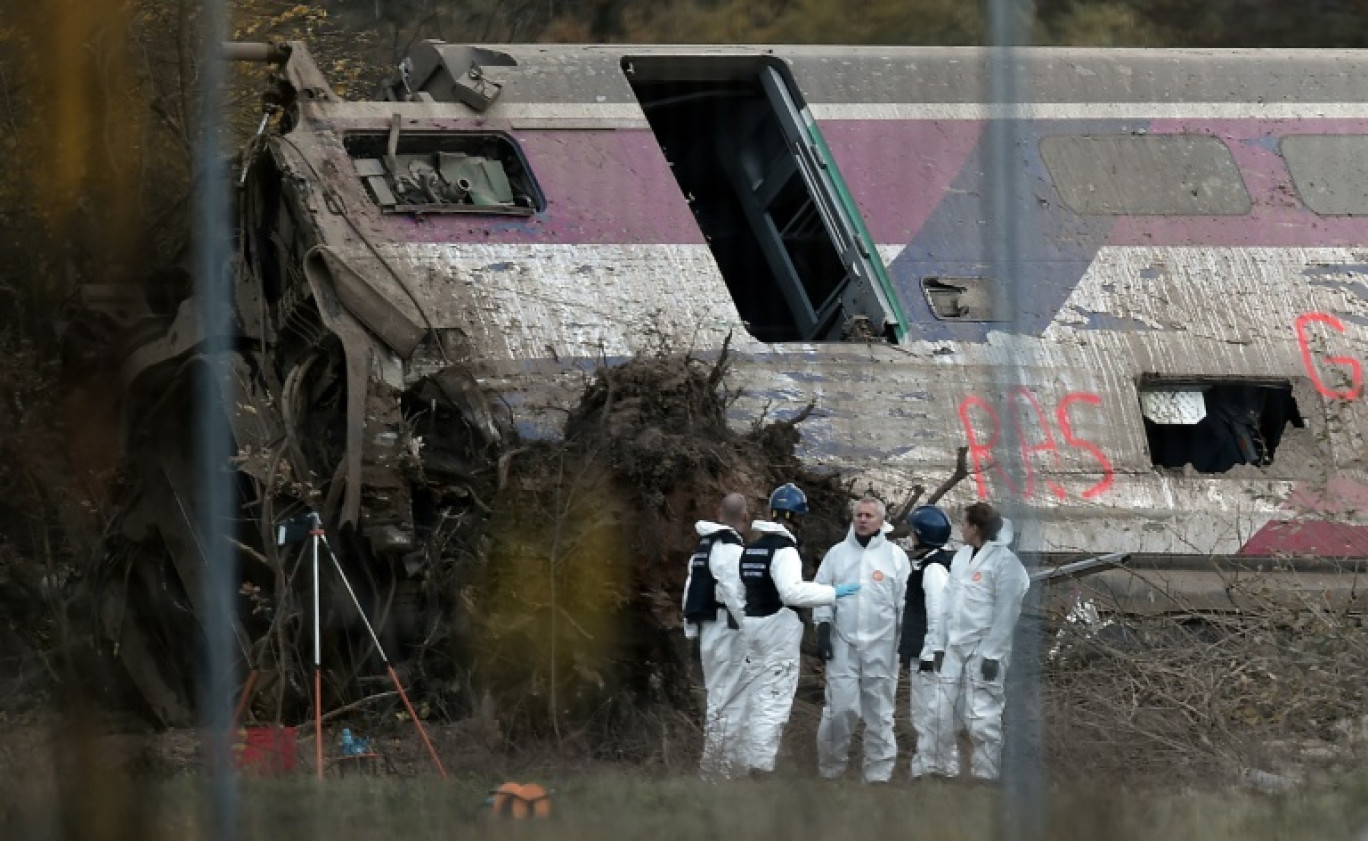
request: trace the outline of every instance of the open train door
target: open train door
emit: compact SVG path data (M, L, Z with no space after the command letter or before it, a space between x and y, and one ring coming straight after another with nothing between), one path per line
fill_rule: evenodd
M902 340L907 325L884 268L831 155L785 64L768 56L653 56L626 57L621 64L704 234L742 316L755 338L766 341Z

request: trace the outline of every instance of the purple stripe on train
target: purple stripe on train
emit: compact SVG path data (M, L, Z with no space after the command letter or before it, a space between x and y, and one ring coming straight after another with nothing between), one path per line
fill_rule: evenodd
M1107 245L1291 247L1350 247L1368 244L1368 219L1357 217L1322 217L1312 212L1302 202L1277 146L1284 136L1304 134L1368 134L1368 120L1155 120L1150 128L1153 134L1197 133L1215 136L1225 141L1242 173L1253 206L1246 217L1131 217L1119 220L1109 239Z
M1052 321L1102 246L1215 246L1320 247L1368 245L1368 219L1319 217L1300 203L1276 143L1283 135L1315 133L1368 133L1368 121L1148 120L1054 120L1023 122L1017 126L1012 162L1016 191L1009 209L1015 224L1017 257L1010 280L1018 291L1014 330L1038 336ZM985 173L985 135L961 130L955 137L977 138L972 150L931 144L949 178L940 191L930 179L920 184L898 172L916 155L906 150L915 141L951 136L952 132L933 121L889 121L881 124L852 121L822 125L849 185L877 241L912 231L907 246L888 267L898 295L920 338L981 341L992 325L938 320L932 314L921 286L926 277L986 277L1002 281L1007 269L992 264L987 236L988 189ZM1252 210L1244 216L1080 216L1064 206L1040 155L1040 139L1053 135L1142 133L1207 133L1225 140L1248 185ZM1105 317L1091 326L1098 330L1117 327ZM851 136L861 137L858 146L849 142ZM928 201L938 202L928 215Z
M1010 211L1017 226L1018 263L1013 281L1021 291L1014 329L1037 336L1053 319L1102 246L1368 246L1368 220L1321 217L1306 209L1297 196L1276 142L1290 133L1368 133L1368 120L1042 120L1019 123L1012 163L1020 187ZM924 277L1003 277L1003 269L991 265L987 243L984 123L980 121L848 120L822 122L822 132L876 243L907 245L889 268L899 299L921 338L981 341L990 325L938 320L932 315L921 287ZM394 240L523 244L704 244L703 238L654 136L646 129L606 131L522 130L516 134L547 198L547 210L527 219L464 216L390 217L383 223ZM1040 155L1039 139L1059 134L1118 134L1139 133L1207 133L1225 140L1242 171L1253 205L1249 215L1218 217L1144 217L1080 216L1064 206ZM1115 326L1103 318L1092 326L1103 329Z
M1018 125L1009 163L1016 187L1006 210L1015 225L1015 261L1010 279L1005 268L994 264L995 243L988 242L988 212L992 194L987 187L987 135L981 132L967 156L961 150L945 164L960 164L935 209L887 268L916 337L928 340L982 341L990 329L1000 329L1008 325L940 320L934 317L921 287L925 278L980 277L1010 282L1022 293L1014 296L1013 330L1039 335L1053 319L1110 234L1116 217L1083 217L1067 209L1060 200L1039 151L1039 138L1047 134L1124 133L1148 129L1148 121L1033 121ZM904 213L897 203L884 204L876 214L899 216ZM852 194L860 195L869 185L851 181ZM899 123L892 123L884 131L899 132ZM885 230L890 222L870 222ZM897 147L890 136L887 147ZM839 163L843 153L834 151Z
M911 242L935 210L977 146L984 123L969 121L913 121L849 120L821 124L821 130L875 244L898 244Z
M1284 556L1293 555L1338 558L1347 557L1368 558L1368 526L1339 522L1347 512L1368 510L1368 486L1346 477L1335 476L1322 483L1299 483L1281 507L1296 513L1296 519L1270 521L1255 533L1240 550L1241 555L1268 556Z
M547 200L547 208L529 218L465 215L385 216L386 235L396 240L416 242L473 242L511 244L705 244L701 232L653 134L644 129L621 131L527 130L515 134Z

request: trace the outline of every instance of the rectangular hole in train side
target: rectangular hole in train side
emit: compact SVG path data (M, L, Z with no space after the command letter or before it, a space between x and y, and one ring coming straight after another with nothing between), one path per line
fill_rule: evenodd
M1196 472L1210 474L1223 473L1242 463L1264 468L1273 464L1287 427L1302 428L1306 426L1293 395L1292 385L1284 381L1147 379L1138 388L1146 435L1153 465L1169 468L1192 467Z
M889 290L881 285L883 268L871 243L864 242L857 213L844 199L839 174L820 140L800 94L780 62L764 56L632 56L622 59L623 70L690 206L741 316L756 339L768 342L897 339L905 329Z

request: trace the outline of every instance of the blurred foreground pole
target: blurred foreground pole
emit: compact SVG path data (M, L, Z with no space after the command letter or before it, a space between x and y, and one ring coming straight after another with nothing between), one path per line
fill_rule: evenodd
M1021 330L1019 318L1031 308L1030 290L1024 288L1023 256L1020 249L1019 209L1029 197L1019 145L1023 95L1019 47L1025 46L1033 13L1031 0L987 0L988 44L988 118L986 128L986 179L988 198L986 255L998 282L998 292L1013 314L1013 325L1007 329L996 377L1004 396L1023 384L1025 370L1030 367L1030 337ZM1002 766L1002 805L1000 838L1006 841L1037 841L1044 838L1048 810L1044 762L1039 627L1032 619L1019 620L1006 679L1005 742ZM1017 524L1018 546L1026 542L1022 535L1039 531L1027 519L1031 514L1026 500L1014 497L1000 501L1003 512ZM1039 615L1040 585L1029 590L1022 612L1023 617ZM1005 424L1008 438L1021 434L1017 424ZM1020 452L1019 441L1007 440L1006 451Z
M207 345L203 350L195 412L196 472L200 482L198 521L207 567L203 576L205 614L202 618L205 646L198 683L208 774L210 823L208 837L224 841L235 838L235 788L230 727L234 689L233 596L236 588L235 555L230 549L233 489L227 468L229 456L227 417L223 384L226 378L231 294L227 174L220 142L223 131L225 65L222 44L227 34L226 0L201 0L202 22L198 67L201 92L193 184L196 293Z

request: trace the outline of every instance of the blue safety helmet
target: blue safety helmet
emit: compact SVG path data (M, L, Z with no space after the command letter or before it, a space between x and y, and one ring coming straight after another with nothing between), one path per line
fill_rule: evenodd
M943 547L949 540L952 532L952 525L947 515L938 506L924 505L916 508L908 514L905 521L911 528L921 544L937 548Z
M773 491L769 500L769 508L772 512L777 511L786 512L791 515L806 515L809 511L805 493L793 483L786 483Z

